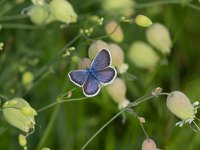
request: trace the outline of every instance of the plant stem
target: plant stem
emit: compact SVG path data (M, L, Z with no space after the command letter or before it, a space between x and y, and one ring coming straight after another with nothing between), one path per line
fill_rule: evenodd
M54 102L53 102L42 108L41 108L38 110L36 111L39 113L45 110L58 104L65 103L66 102L79 101L87 99L89 97L81 97L83 98L79 98L65 99L58 100Z
M83 146L81 149L82 150L84 150L87 146L100 132L109 124L116 118L120 115L125 111L126 111L126 108L123 109L114 116L107 122L96 132L95 133Z
M172 4L177 4L184 3L180 0L165 0L163 1L157 1L153 2L141 3L136 3L134 7L135 9L139 9L144 8L151 7L159 5Z
M25 24L18 24L7 23L3 24L0 24L2 28L3 29L7 28L12 29L36 29L41 28L41 27L33 25Z
M14 15L12 16L8 16L2 17L1 16L0 21L6 21L20 19L27 18L29 16L27 15Z
M81 149L82 150L84 150L87 146L100 132L107 126L116 118L121 114L132 107L136 106L141 103L157 96L165 95L169 95L169 93L159 93L156 95L151 95L145 98L145 96L142 97L131 103L126 107L124 108L120 111L107 122L98 130L97 130L91 138L85 143ZM141 121L140 124L144 132L146 137L148 138L148 136L142 124L141 125Z
M46 128L40 141L39 142L39 143L36 148L36 150L41 150L45 143L49 137L53 127L54 123L56 119L57 113L58 115L60 105L58 105L54 110L53 114L49 122L47 127Z

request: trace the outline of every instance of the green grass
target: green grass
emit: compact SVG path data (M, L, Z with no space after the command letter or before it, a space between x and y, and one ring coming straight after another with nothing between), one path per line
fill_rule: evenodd
M22 3L18 4L13 0L2 0L0 3L0 42L4 43L3 49L0 53L0 95L4 96L10 99L17 97L23 97L34 108L38 111L34 133L27 138L27 145L30 150L34 149L39 150L44 147L48 147L53 150L78 150L107 122L119 112L118 106L108 94L105 87L101 89L101 93L94 97L81 100L58 103L58 95L65 94L72 89L76 88L72 93L72 99L77 98L83 98L82 90L70 82L67 75L69 71L77 69L77 62L73 61L75 56L79 58L88 57L88 48L93 41L98 39L106 34L104 28L105 24L111 20L120 20L120 17L104 10L101 6L102 1L96 0L97 1L88 0L84 2L80 0L68 1L71 3L78 15L78 22L67 25L64 29L59 27L64 24L58 21L42 26L33 25L28 16L20 14L23 9L31 5L31 1L25 1ZM200 50L199 52L200 44L199 40L200 28L200 3L194 0L189 3L181 3L181 1L169 0L156 1L142 0L138 0L134 8L135 12L131 19L132 19L138 14L142 14L147 16L154 22L159 22L166 26L170 32L173 42L173 46L170 55L162 58L169 62L165 65L157 64L154 70L150 71L138 68L128 59L128 53L130 46L134 41L141 40L147 42L145 36L146 28L140 27L133 23L129 23L119 22L122 28L125 36L124 41L118 44L124 49L125 58L125 62L129 64L129 73L137 77L134 81L129 81L125 75L117 75L125 80L127 91L126 97L132 102L141 97L149 93L155 88L159 86L163 88L164 92L169 92L177 90L183 92L189 97L192 102L200 100L200 79L199 75L200 71ZM171 150L178 149L196 150L200 147L199 136L199 132L195 133L186 125L181 128L174 126L179 120L168 110L165 101L167 96L158 96L160 97L142 103L134 107L134 111L137 115L145 118L147 123L143 124L148 136L156 142L158 148ZM126 112L126 122L122 125L122 115L120 115L106 126L88 145L85 149L92 150L122 150L141 149L141 146L146 137L137 118ZM23 149L18 142L18 135L23 132L9 125L1 112L0 123L0 149L7 150ZM23 73L29 70L35 76L31 86L27 88L22 82ZM92 15L96 15L104 18L103 26L96 25L89 20ZM95 26L94 31L90 37L79 34L80 29L84 29ZM75 51L72 51L69 56L63 57L62 56L68 47L76 47ZM115 43L105 35L104 41L110 43ZM0 96L1 104L5 102L4 98Z

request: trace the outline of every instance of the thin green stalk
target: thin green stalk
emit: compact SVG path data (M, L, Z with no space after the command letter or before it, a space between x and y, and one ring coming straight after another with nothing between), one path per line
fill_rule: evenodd
M7 23L3 24L5 23L1 24L0 24L3 30L4 29L35 29L42 28L40 26L25 24L19 24Z
M27 15L11 15L13 16L8 16L2 17L1 16L0 21L7 21L21 19L26 18L29 16Z
M107 126L115 119L125 111L127 110L125 109L127 108L123 109L114 116L107 122L96 132L95 133L83 146L81 149L82 150L84 150L93 139Z
M58 106L55 108L50 120L47 127L46 128L41 139L40 139L39 143L36 148L36 150L41 150L45 143L48 139L53 128L54 122L55 124L56 117L59 111L60 105L56 105Z
M135 9L139 9L144 8L151 7L159 5L174 4L179 4L184 3L180 0L165 0L161 1L150 2L144 3L136 3L134 6Z
M84 97L80 98L76 98L68 99L63 99L53 102L42 108L41 108L38 110L36 111L39 113L43 111L56 105L59 104L67 102L78 101L84 100L88 98L89 97Z
M91 138L85 143L81 149L82 150L84 150L93 139L107 126L116 118L121 114L132 107L136 106L141 103L157 96L164 95L170 95L167 93L159 93L156 95L152 95L147 97L143 99L140 98L135 101L131 103L126 107L120 111L107 122L98 130L97 130ZM141 126L147 138L149 136L147 135L145 130L142 124Z
M187 3L186 6L187 6L198 11L200 11L200 7L190 3Z

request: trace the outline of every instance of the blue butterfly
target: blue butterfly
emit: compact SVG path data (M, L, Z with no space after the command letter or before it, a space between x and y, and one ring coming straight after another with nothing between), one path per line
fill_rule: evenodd
M90 68L86 68L86 70L75 70L68 73L70 80L76 85L83 88L83 92L85 96L90 97L97 95L99 92L101 87L104 85L110 84L115 78L117 74L117 72L115 68L111 67L111 56L109 51L105 49L102 49L96 56L92 62Z

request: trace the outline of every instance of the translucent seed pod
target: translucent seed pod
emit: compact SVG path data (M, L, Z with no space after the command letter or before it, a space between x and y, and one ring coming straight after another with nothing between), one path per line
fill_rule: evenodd
M78 69L82 69L80 70L84 69L89 68L91 63L91 60L88 58L83 58L82 60L81 58L78 64Z
M129 104L129 102L126 98L126 86L123 80L119 78L117 78L112 82L113 83L107 86L107 91L108 93L117 104L118 102L119 109L121 109L125 107Z
M105 26L106 33L107 33L112 40L119 43L123 41L124 37L124 34L122 29L120 25L115 21L112 21L108 22Z
M34 129L35 123L34 115L35 116L37 115L36 111L30 106L28 102L21 98L14 98L4 103L2 108L3 112L3 115L8 123L13 126L27 133L32 129ZM29 107L32 109L32 113L33 111L33 109L35 113L34 113L28 115L24 114L21 110L25 107ZM17 104L16 102L17 100Z
M109 50L110 49L109 45L105 42L101 40L96 40L98 41L93 42L90 46L88 50L88 55L90 59L94 59L94 58L97 54L98 52L105 48L105 49Z
M186 120L188 119L195 118L195 111L194 113L195 108L194 107L191 103L187 96L183 93L179 91L175 91L168 94L170 95L167 97L166 103L168 108L171 112L182 120Z
M144 27L148 27L152 25L152 21L146 16L142 15L137 15L135 19L135 23L139 26Z
M33 5L33 6L29 11L28 13L30 17L30 19L34 24L39 25L45 25L55 20L51 14L49 12L49 7L46 5Z
M166 55L170 53L171 51L172 46L172 42L169 31L168 30L165 26L159 23L154 23L152 26L147 29L146 34L147 41L157 49L161 51L162 54Z
M124 53L120 46L116 44L109 44L110 48L109 50L110 50L112 58L112 64L118 68L120 68L124 63Z
M148 139L144 140L144 141L142 145L142 150L157 150L157 148L155 142L151 139Z
M118 108L121 109L122 109L128 106L130 102L128 99L125 99L119 103L118 104Z
M134 1L132 0L116 0L118 1L114 0L103 0L102 5L103 9L104 9L113 15L124 15L129 17L130 16L134 13L134 7L133 9L134 3Z
M78 17L72 6L68 1L64 0L52 0L49 5L50 11L54 16L56 19L57 20L63 22L67 24L69 23L73 23L77 21L77 17Z
M149 69L155 67L155 66L158 62L159 61L159 57L155 51L147 44L142 41L137 41L132 44L128 53L128 57L132 63L133 62L135 65L136 66L140 68L147 69Z

